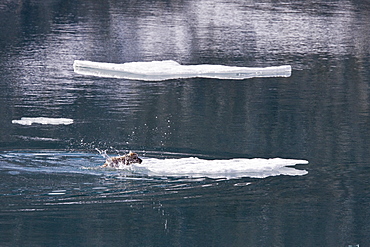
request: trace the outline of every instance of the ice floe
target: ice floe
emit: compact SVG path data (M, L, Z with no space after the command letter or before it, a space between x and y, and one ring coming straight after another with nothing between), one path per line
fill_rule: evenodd
M289 65L266 67L242 67L219 65L202 64L198 65L182 65L172 60L144 62L130 62L121 64L86 61L80 60L75 60L73 65L75 73L86 75L102 77L117 78L122 78L135 80L154 81L159 81L172 79L202 77L203 78L228 79L239 80L256 77L289 77L291 74L291 66Z
M123 166L122 169L129 169L135 173L144 174L151 176L185 177L197 178L199 177L218 178L229 178L227 179L244 177L259 178L263 178L271 176L285 175L290 176L301 176L309 173L305 170L292 167L298 164L308 164L308 161L303 160L276 158L269 159L255 158L251 159L243 158L239 158L224 160L207 160L194 157L190 157L188 158L168 159L144 158L142 164L134 164L131 166Z

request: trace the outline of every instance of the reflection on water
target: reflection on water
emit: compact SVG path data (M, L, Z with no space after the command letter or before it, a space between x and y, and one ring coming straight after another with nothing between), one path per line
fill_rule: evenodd
M110 1L9 0L0 2L0 147L2 151L0 177L1 185L0 238L5 245L58 245L161 246L165 243L177 246L346 246L369 243L369 192L368 175L370 129L369 74L370 7L368 1L298 1L192 1ZM196 179L160 177L97 169L80 169L84 166L103 164L104 160L96 153L95 148L106 149L113 153L133 150L154 159L163 159L175 154L179 158L196 157L213 160L226 160L236 158L277 157L309 160L309 165L296 165L296 169L309 171L306 176L281 176L256 179L247 177L227 180L206 178ZM264 67L285 64L293 65L290 78L258 78L239 81L206 79L178 79L165 82L149 82L81 76L73 72L73 60L85 60L118 63L169 59L185 64L222 64L230 66ZM39 124L24 125L11 122L25 118L73 119L73 123L66 125ZM45 149L52 150L44 155L31 155Z
M2 238L13 245L22 243L25 239L35 245L46 243L55 244L57 240L65 242L66 236L74 236L74 240L70 240L70 244L79 244L79 239L91 234L93 235L83 243L93 244L110 241L114 244L118 241L116 235L120 236L119 241L141 245L151 245L144 241L159 244L170 238L174 245L177 241L184 244L188 241L201 241L205 244L212 240L209 234L202 240L198 230L211 228L228 237L219 241L226 244L230 241L242 242L246 238L244 234L232 238L234 230L251 231L259 235L267 234L266 244L272 244L279 240L283 231L288 231L295 236L292 241L302 233L293 231L298 227L305 229L305 240L318 236L323 226L314 221L305 222L303 227L297 220L302 216L312 218L320 209L315 198L320 195L312 192L309 186L302 186L301 179L292 179L283 176L278 179L261 180L246 178L237 180L176 177L163 177L134 174L128 171L115 171L98 168L104 161L100 155L83 153L69 153L44 151L39 153L29 152L2 152L0 174L2 178L1 203L0 201L2 219L1 224L7 226L3 232L4 236L20 232L11 238ZM353 218L344 219L333 216L351 213L346 210L339 212L343 208L331 205L337 201L328 200L323 203L330 207L333 213L325 213L326 217L334 217L333 224L348 224ZM253 245L257 241L253 238L248 238L248 243ZM266 224L272 226L271 230L266 233ZM308 177L303 182L313 183ZM326 194L330 190L326 189L320 193ZM227 227L221 230L220 225ZM140 236L145 233L146 239ZM172 153L172 157L179 156Z

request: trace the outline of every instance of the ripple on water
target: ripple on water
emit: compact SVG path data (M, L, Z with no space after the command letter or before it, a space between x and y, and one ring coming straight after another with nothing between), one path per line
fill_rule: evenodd
M105 161L99 154L59 152L55 151L44 151L36 152L28 151L26 152L5 152L0 154L2 160L0 164L0 176L5 186L3 195L5 200L0 204L8 208L17 208L17 205L28 205L30 210L47 210L51 206L123 203L133 205L150 206L154 199L161 201L170 201L195 199L204 200L212 200L213 193L220 193L220 187L224 192L237 187L242 188L253 184L253 179L279 175L299 176L307 174L307 171L293 168L288 166L307 163L307 161L299 160L273 159L242 159L220 160L205 160L197 158L180 157L162 158L153 158L143 157L144 162L129 169L113 170L99 168ZM26 210L23 206L18 210Z

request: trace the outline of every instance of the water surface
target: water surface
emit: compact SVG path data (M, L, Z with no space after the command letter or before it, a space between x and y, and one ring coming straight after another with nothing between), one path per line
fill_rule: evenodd
M0 184L0 238L3 246L123 246L365 246L369 241L369 192L370 129L369 88L370 6L367 1L213 1L114 1L8 0L0 4ZM299 164L290 169L305 170L307 174L298 176L284 175L257 177L247 175L217 178L204 174L197 176L157 176L129 171L102 170L98 167L105 162L95 148L115 155L136 150L146 162L173 159L185 161L191 157L209 161L260 158L266 160L274 158L308 160L309 164ZM142 61L173 60L185 65L208 64L254 67L292 65L292 75L288 78L257 78L238 81L196 78L161 81L139 81L79 75L73 72L73 60L119 63ZM36 119L70 119L69 124L18 124L25 117Z

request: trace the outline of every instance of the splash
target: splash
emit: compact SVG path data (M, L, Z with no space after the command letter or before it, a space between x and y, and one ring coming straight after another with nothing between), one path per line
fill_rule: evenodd
M168 158L164 159L154 158L148 158L144 157L141 164L136 163L129 165L122 164L117 166L116 169L121 171L135 174L156 177L177 177L200 178L208 178L217 179L219 178L234 179L246 177L255 178L264 178L272 176L284 175L291 176L302 176L308 173L306 170L297 169L292 166L299 164L308 164L308 160L303 160L276 158L267 159L259 158L248 159L244 158L208 160L195 157L181 158ZM106 153L106 151L103 151L96 148L96 149L107 161L111 159Z
M101 150L97 148L94 149L99 152L99 154L105 158L105 159L109 159L110 158L109 154L108 156L106 152L108 151L106 150Z

